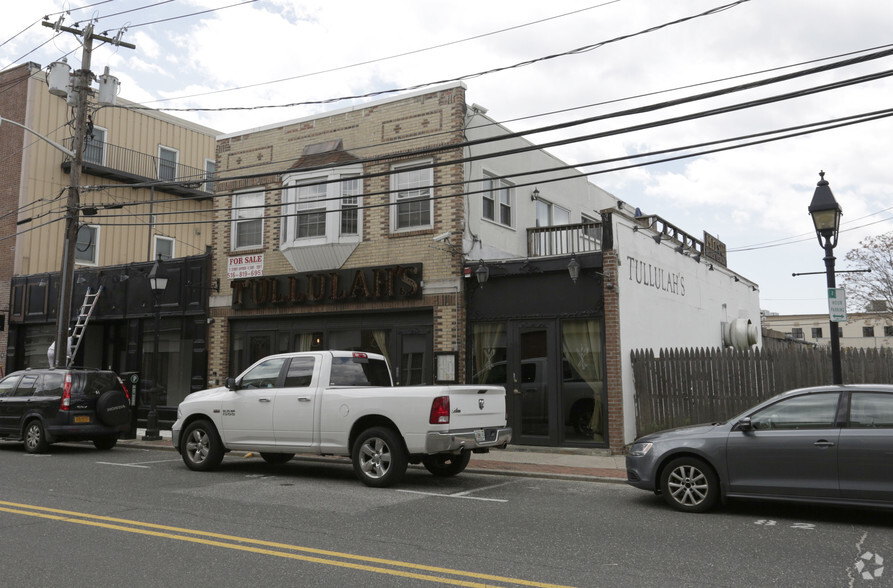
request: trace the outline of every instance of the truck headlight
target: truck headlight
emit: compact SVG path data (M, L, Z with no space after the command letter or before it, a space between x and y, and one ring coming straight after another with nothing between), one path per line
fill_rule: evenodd
M629 451L629 455L639 457L644 456L649 453L653 446L652 442L646 442L642 443L634 443L631 447Z

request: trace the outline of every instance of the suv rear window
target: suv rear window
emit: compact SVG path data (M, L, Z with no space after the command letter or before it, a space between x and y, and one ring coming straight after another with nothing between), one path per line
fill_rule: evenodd
M71 374L73 394L82 394L88 397L97 397L107 390L116 390L120 388L116 374L112 372L96 371L97 372L88 371L84 372L72 371Z

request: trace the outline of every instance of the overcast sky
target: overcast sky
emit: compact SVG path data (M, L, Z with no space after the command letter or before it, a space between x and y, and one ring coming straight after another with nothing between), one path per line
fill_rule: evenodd
M38 23L48 14L54 22L65 8L65 26L96 17L95 29L113 36L126 25L122 39L137 48L97 47L91 69L99 75L106 65L122 81L120 96L158 108L207 109L170 112L226 134L361 103L360 97L323 104L279 106L363 95L465 78L468 101L486 107L489 115L515 131L608 114L728 88L891 48L893 44L893 3L889 0L593 0L540 2L454 0L450 2L235 0L32 0L6 3L0 23L0 68L30 60L45 66L66 54L72 67L78 67L81 53L74 35L54 32ZM792 277L791 273L824 271L823 257L807 209L822 170L844 212L837 269L847 269L843 256L866 236L893 231L893 119L883 119L649 166L610 171L631 161L585 167L594 183L648 214L656 214L698 239L705 230L727 244L729 268L760 284L761 308L783 314L828 312L824 275ZM551 149L559 158L576 165L813 124L893 108L893 82L883 77L837 89L694 120L573 143ZM893 58L885 57L808 76L640 114L613 117L553 133L529 135L536 143L616 130L809 89L893 69Z

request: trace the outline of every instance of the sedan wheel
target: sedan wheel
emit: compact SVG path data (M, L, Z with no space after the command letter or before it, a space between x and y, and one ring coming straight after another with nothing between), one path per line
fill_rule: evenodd
M719 493L718 480L711 467L701 460L693 457L682 457L672 461L664 468L661 478L661 492L666 502L675 509L686 512L705 512L714 506L718 498Z

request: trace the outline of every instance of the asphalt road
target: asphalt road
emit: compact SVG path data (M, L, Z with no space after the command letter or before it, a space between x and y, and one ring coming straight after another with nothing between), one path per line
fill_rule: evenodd
M0 570L3 586L268 586L608 586L612 587L723 586L893 586L893 570L883 570L883 558L893 557L893 513L739 502L704 516L673 512L653 495L624 485L466 473L451 479L437 479L415 468L398 488L378 490L361 486L348 465L293 460L283 466L269 466L258 458L228 457L216 473L189 472L173 451L131 446L100 453L89 444L56 444L46 456L26 455L19 443L0 443L0 535L4 544Z

